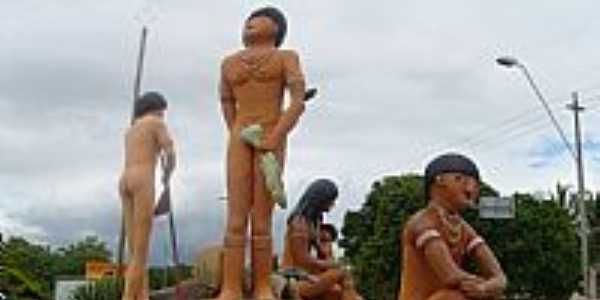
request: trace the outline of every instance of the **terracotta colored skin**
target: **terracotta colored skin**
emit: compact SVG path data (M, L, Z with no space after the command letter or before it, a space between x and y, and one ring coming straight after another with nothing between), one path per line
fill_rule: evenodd
M331 235L328 231L322 229L319 233L319 242L318 246L319 248L317 252L317 257L320 259L326 260L330 260L334 259L333 250L333 239Z
M362 299L355 290L353 282L349 273L341 268L330 258L321 259L311 256L310 249L310 241L320 234L315 229L311 229L307 221L302 217L297 217L288 225L285 239L284 254L282 268L288 268L293 267L303 269L311 274L310 280L301 280L298 284L298 291L302 299L351 300L358 300Z
M129 257L123 300L149 300L148 276L146 270L154 209L155 189L155 170L158 157L163 152L167 158L167 166L162 180L167 182L175 165L175 155L173 143L162 118L162 112L158 111L144 115L136 120L126 134L125 143L125 168L119 183L119 190L122 201L124 213Z
M252 244L253 289L254 299L274 299L270 283L272 252L271 227L273 203L266 189L264 180L258 162L262 151L273 151L283 167L286 137L293 128L304 110L304 95L305 85L298 55L291 50L280 50L275 47L275 34L278 27L267 17L255 17L245 24L243 37L246 48L224 59L222 63L220 89L222 112L229 131L229 141L227 155L227 177L228 207L224 261L224 278L219 300L239 300L242 291L240 275L244 262L243 250L249 220L251 224ZM259 149L255 149L244 142L240 136L240 130L252 124L260 124L265 131L265 137ZM289 90L291 98L290 106L283 112L283 99L285 86Z
M481 237L458 215L461 211L472 205L479 192L479 185L475 178L456 173L446 173L437 177L431 188L429 206L413 215L406 224L402 237L404 251L401 290L398 300L455 300L478 299L499 299L506 286L506 278L494 254ZM473 274L466 271L462 265L467 256L471 258L478 264L481 274ZM461 235L453 234L448 224L455 229L460 228Z

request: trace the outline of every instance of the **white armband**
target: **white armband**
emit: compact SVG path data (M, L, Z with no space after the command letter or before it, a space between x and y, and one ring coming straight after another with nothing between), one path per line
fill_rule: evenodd
M469 253L477 247L485 243L485 242L481 237L477 236L470 241L466 248L466 252Z
M417 248L418 249L422 248L428 241L434 238L439 238L441 237L440 233L437 230L431 229L425 231L417 237L415 244Z

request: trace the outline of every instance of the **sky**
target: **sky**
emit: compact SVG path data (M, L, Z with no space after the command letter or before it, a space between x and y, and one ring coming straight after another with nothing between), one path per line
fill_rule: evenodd
M116 188L123 161L123 136L129 124L136 57L142 23L146 22L150 30L142 89L162 91L170 102L167 121L176 142L180 162L173 179L173 197L180 245L185 259L190 259L199 248L221 242L224 222L224 162L227 136L218 101L217 88L221 58L241 49L241 25L251 10L269 4L283 9L289 21L288 35L283 47L297 50L309 85L319 88L319 96L312 101L290 137L285 178L291 207L312 180L322 177L333 178L340 186L340 199L327 220L341 226L345 211L359 209L373 182L385 176L422 171L427 162L440 153L457 150L478 162L484 180L506 195L516 192L552 191L557 181L568 184L576 183L575 163L520 70L496 66L494 59L507 54L518 58L530 71L571 143L573 139L573 114L565 108L575 90L587 108L582 117L586 187L600 190L600 79L600 62L597 12L600 7L598 1L505 1L497 2L470 0L442 1L355 1L333 0L280 1L52 0L10 0L0 2L0 141L0 233L23 236L35 242L58 246L95 234L115 249L120 219L120 202ZM151 254L155 263L165 262L167 229L165 219L156 220ZM286 211L277 210L274 215L274 233L277 249L281 249Z

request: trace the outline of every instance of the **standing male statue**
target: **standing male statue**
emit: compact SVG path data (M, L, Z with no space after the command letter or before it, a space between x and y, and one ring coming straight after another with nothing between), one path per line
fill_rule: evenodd
M268 151L274 153L279 165L283 166L287 135L293 128L304 110L305 83L298 56L295 51L279 49L286 35L287 25L285 17L277 8L267 7L253 11L244 24L242 38L245 48L224 59L221 68L220 96L223 116L229 132L229 138L227 154L227 178L228 210L223 261L223 282L218 300L239 300L242 295L242 279L247 228L249 220L251 224L251 252L253 292L253 298L262 300L275 299L271 288L270 277L272 270L272 242L271 233L273 200L265 185L265 181L260 165L262 154ZM250 145L242 139L241 131L252 125L260 125L264 133L262 141L257 145ZM283 109L284 88L289 90L291 101L287 109Z
M496 299L500 297L506 285L506 278L495 256L482 237L461 217L460 213L470 207L474 206L479 194L480 177L477 166L468 158L459 154L450 153L438 157L428 164L425 171L425 189L428 205L414 215L407 221L402 235L403 253L403 264L401 289L398 300L449 300ZM469 256L478 264L479 274L474 274L465 270L464 261Z
M146 269L154 211L155 193L155 171L159 156L164 161L162 183L168 182L175 167L176 159L173 142L163 119L164 112L167 108L167 102L161 94L154 92L148 92L136 100L134 106L134 120L125 137L125 167L119 183L119 191L122 201L129 257L123 300L147 300L149 296L148 276Z

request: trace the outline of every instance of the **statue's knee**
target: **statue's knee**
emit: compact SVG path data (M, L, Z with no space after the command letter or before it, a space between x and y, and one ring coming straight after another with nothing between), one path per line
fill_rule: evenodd
M331 272L331 276L334 278L335 282L341 283L345 280L346 276L346 272L340 269L336 269L329 271Z
M227 228L227 235L234 236L244 236L246 235L247 227L247 222L244 220L229 220ZM234 219L236 218L231 218Z
M270 236L271 232L271 228L270 224L260 224L264 222L254 222L252 225L252 235L255 236Z
M430 297L426 300L468 300L464 295L463 293L457 290L445 289L444 289L435 293Z

